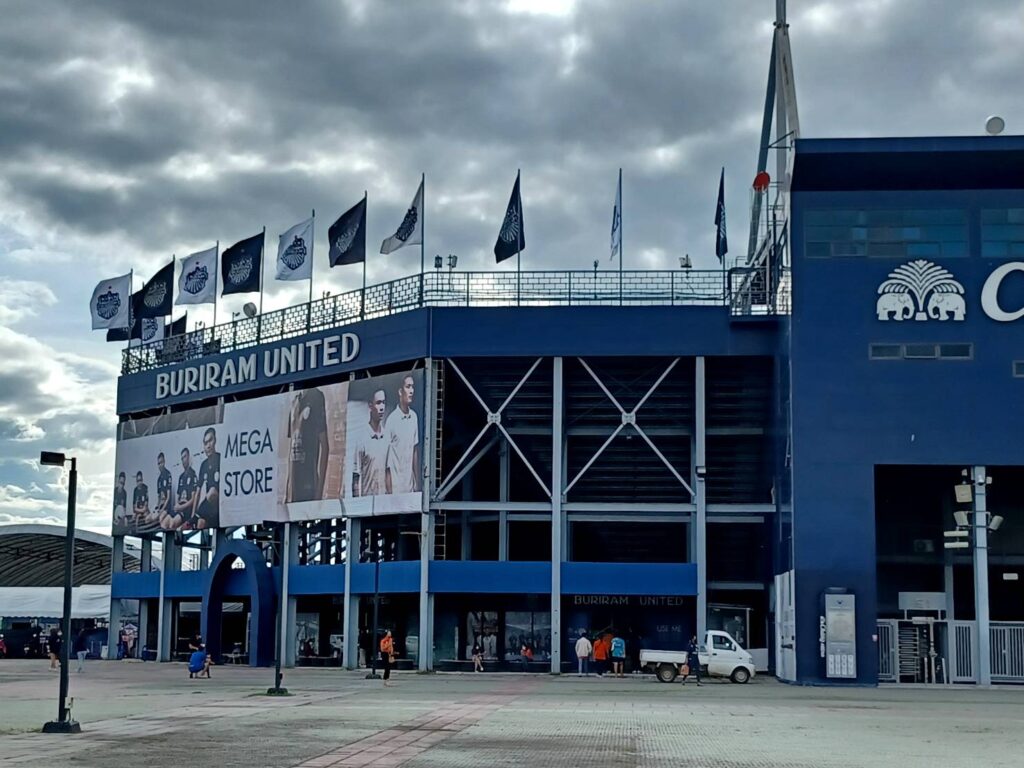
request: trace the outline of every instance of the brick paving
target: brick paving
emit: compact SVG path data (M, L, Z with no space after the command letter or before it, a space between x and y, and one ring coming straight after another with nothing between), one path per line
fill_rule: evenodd
M284 684L296 695L281 700L259 695L271 683L271 671L216 667L212 681L189 681L182 665L95 663L81 676L72 675L73 708L85 731L79 736L42 735L37 728L54 715L57 681L41 662L0 662L0 765L90 768L137 768L152 765L180 765L192 768L339 768L343 766L438 768L465 766L654 767L858 768L862 766L1019 768L1024 762L1024 689L846 689L798 688L759 678L745 687L717 681L701 688L665 685L643 676L620 680L539 675L398 675L391 689L358 674L331 670L287 670Z

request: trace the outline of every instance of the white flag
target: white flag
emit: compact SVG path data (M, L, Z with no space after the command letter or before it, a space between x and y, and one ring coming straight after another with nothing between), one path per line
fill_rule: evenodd
M117 329L129 327L131 322L130 316L131 292L131 273L121 276L101 281L94 289L90 303L90 308L92 320L92 329Z
M217 280L216 281L218 248L216 246L205 251L194 253L182 260L182 264L178 282L178 290L175 304L180 305L194 304L215 303Z
M622 184L621 170L620 168L615 206L613 210L613 218L611 230L611 254L610 258L614 259L621 249L621 228L622 206L621 196Z
M313 232L314 218L309 218L291 228L279 237L279 243L276 279L287 281L306 280L312 278L313 251Z
M384 240L381 249L381 254L387 254L407 245L422 243L423 193L423 181L422 181L411 205L394 235Z
M152 342L165 340L167 328L165 319L163 316L154 318L142 318L140 322L141 344L148 344Z

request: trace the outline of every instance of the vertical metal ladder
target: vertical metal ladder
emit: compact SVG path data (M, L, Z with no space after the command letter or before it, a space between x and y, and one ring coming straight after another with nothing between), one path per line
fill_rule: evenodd
M445 400L445 366L443 360L433 360L434 392L434 410L435 418L434 429L432 490L437 490L442 480L442 448L444 404ZM434 510L434 560L446 560L446 531L447 527L446 512L442 510Z

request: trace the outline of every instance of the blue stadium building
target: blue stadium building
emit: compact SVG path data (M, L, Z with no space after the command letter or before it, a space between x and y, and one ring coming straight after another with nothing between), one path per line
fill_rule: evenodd
M179 657L197 633L221 659L270 665L279 624L285 664L366 665L382 629L393 630L400 663L423 670L471 669L472 646L479 643L488 669L517 669L523 643L534 651L530 669L555 673L575 667L575 638L612 630L626 639L634 668L641 648L681 648L706 629L725 629L752 652L761 670L800 684L1024 682L1024 407L1024 137L800 140L795 109L780 86L775 135L793 137L780 152L775 183L759 175L748 256L739 267L634 272L437 272L417 275L127 350L118 387L119 467L148 501L115 509L111 627L120 625L120 599L139 599L141 644L163 661ZM784 26L777 28L770 82L792 81ZM121 572L124 536L142 539L141 573ZM178 521L155 514L157 485L172 492ZM162 544L162 571L150 567L156 541Z

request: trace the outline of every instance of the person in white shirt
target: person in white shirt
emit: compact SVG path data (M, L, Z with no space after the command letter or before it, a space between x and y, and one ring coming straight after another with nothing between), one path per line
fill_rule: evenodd
M386 479L385 472L389 446L384 427L384 416L386 409L386 396L384 390L376 390L369 403L369 419L367 425L361 428L353 460L352 496L356 497L377 495L385 492Z
M388 448L385 477L386 493L397 494L417 492L421 489L420 476L418 416L411 406L415 392L413 375L406 375L398 392L398 405L387 418L386 429Z
M586 636L585 632L581 631L580 636L575 645L575 651L578 661L578 676L589 675L589 658L593 650L593 646Z

